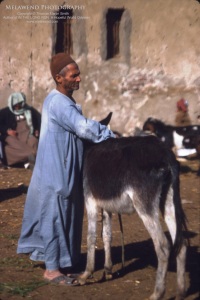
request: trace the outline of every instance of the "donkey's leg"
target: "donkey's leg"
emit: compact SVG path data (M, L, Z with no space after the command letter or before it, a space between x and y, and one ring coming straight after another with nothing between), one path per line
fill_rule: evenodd
M169 255L170 251L169 248L169 243L164 233L159 220L159 212L157 211L157 212L152 214L151 216L149 215L143 215L139 214L139 215L143 221L143 222L153 241L156 253L157 254L158 264L156 276L156 280L153 294L150 297L151 300L157 300L161 299L164 295L165 291L165 283L167 271Z
M183 233L179 232L181 244L179 253L178 253L176 258L177 262L177 293L176 300L180 300L184 299L185 295L186 286L185 281L185 274L186 254L186 246L185 242L183 238ZM171 188L170 188L167 196L164 213L164 218L170 233L172 240L173 244L175 242L177 227L176 223L175 210L173 199L173 192Z
M184 241L180 250L180 251L177 256L177 291L176 300L181 300L185 299L186 290L185 277L185 270L186 256L186 252L187 248L185 244L185 242Z
M112 266L111 251L112 233L111 223L112 219L112 214L105 211L103 211L103 238L105 254L105 262L104 267L105 273L105 277L107 280L112 278Z
M88 220L88 224L87 243L87 261L86 268L84 272L79 278L79 283L83 286L86 282L87 278L88 278L93 274L95 266L95 250L97 231L97 222L98 212L98 208L96 204L95 199L89 197L86 201L86 207Z

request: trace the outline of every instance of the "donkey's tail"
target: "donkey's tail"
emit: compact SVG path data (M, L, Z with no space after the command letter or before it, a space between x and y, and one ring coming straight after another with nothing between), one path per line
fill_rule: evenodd
M184 238L183 231L187 232L188 230L187 225L187 221L186 216L183 210L180 194L180 180L179 176L180 170L180 166L178 161L177 160L175 164L174 162L171 168L172 179L173 197L173 201L175 209L176 225L177 225L176 232L175 241L173 247L173 251L177 254L178 254L185 239L186 239L188 244L189 244L189 239L185 237Z

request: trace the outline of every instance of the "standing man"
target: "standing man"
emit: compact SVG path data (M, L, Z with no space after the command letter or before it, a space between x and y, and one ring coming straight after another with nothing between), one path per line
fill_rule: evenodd
M186 126L191 125L191 120L189 115L188 106L189 106L188 101L183 98L181 98L177 103L177 110L175 118L175 125L178 126Z
M109 138L114 137L114 134L105 126L95 121L85 118L82 114L81 109L73 97L73 92L79 89L80 77L80 72L77 64L67 53L59 53L52 57L50 65L51 73L56 83L56 89L52 90L44 101L42 113L42 120L40 137L35 167L33 173L29 187L24 212L21 234L18 244L17 253L30 253L30 259L37 261L44 261L46 268L44 274L44 278L49 281L67 285L75 284L74 279L63 275L59 269L73 266L78 263L80 256L83 214L84 208L82 186L83 139L96 143L100 142Z

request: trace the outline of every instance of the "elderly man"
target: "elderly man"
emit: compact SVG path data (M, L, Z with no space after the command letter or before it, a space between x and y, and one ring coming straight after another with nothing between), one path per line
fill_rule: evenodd
M22 226L21 234L18 245L17 253L30 253L30 259L37 261L44 261L46 268L44 274L44 278L51 282L67 285L73 285L77 282L72 278L61 273L61 268L72 267L78 263L80 256L83 214L84 206L83 202L82 183L83 139L92 142L97 143L112 137L115 135L105 126L95 121L85 118L82 114L81 109L73 97L73 92L79 89L80 77L80 71L75 61L68 55L64 53L59 53L52 57L50 65L51 73L56 83L56 89L52 90L44 101L42 113L42 120L40 137L36 162L29 188L26 201Z

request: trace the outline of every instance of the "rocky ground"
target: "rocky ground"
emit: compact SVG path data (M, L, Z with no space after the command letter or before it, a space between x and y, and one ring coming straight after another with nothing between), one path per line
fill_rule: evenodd
M123 271L121 269L121 249L120 230L117 215L113 215L113 246L112 251L114 267L113 269L114 275L113 280L106 282L102 280L104 255L102 241L100 235L101 225L99 221L99 233L97 242L96 259L96 268L95 277L88 285L79 287L64 287L47 284L43 281L42 276L44 269L44 264L31 262L27 256L16 255L16 249L20 231L25 199L32 171L21 168L0 169L0 280L0 299L5 300L9 299L14 300L31 299L36 300L59 300L64 299L68 300L77 299L84 300L119 299L127 300L132 299L136 300L147 299L153 289L157 262L152 242L141 221L136 215L130 216L123 216L124 231L125 237L125 267ZM190 245L188 249L186 271L186 281L188 290L186 299L191 300L199 299L199 284L200 280L199 259L199 217L200 207L199 203L200 195L200 178L195 175L199 165L197 161L181 162L182 170L180 177L181 181L181 194L183 206L188 220L188 225L190 241ZM176 290L176 281L175 264L173 260L169 266L169 270L167 278L166 293L164 299L173 300ZM86 243L87 221L85 214L84 223L82 250L82 257L80 269L84 269L86 257Z

